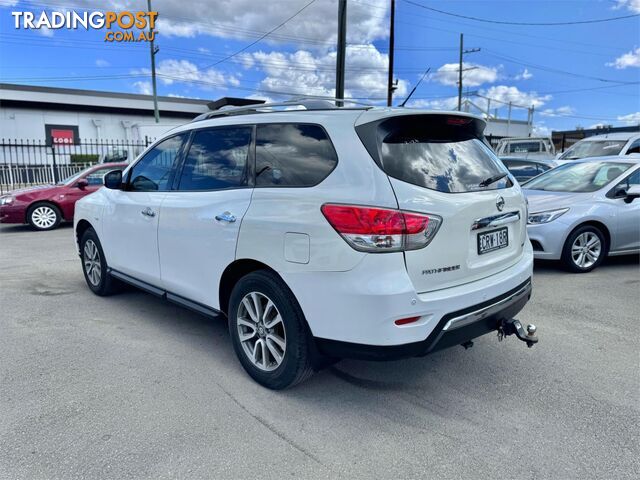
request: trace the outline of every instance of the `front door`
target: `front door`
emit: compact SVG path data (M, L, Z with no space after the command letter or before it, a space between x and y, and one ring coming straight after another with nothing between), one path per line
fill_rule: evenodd
M172 184L185 135L179 134L164 140L149 151L128 171L124 190L104 190L110 199L103 213L103 227L102 234L104 238L105 255L110 267L138 279L156 286L160 285L160 271L157 236L162 202Z
M168 192L162 203L158 235L162 286L169 292L215 309L219 308L219 281L224 270L235 258L236 244L242 219L249 206L253 189L250 185L250 148L253 131L253 126L238 126L203 129L195 131L186 155L176 190Z
M622 191L626 191L631 185L640 185L640 170L636 170L615 187L614 192L619 192L619 194L609 201L614 203L616 211L616 228L612 240L611 251L623 251L636 250L640 249L640 199L635 199L630 203L626 203L623 196Z

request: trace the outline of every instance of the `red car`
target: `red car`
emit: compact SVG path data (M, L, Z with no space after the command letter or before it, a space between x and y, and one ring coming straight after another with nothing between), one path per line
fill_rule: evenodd
M12 191L0 196L0 223L29 224L36 230L50 230L55 228L63 221L73 221L75 202L100 188L105 174L112 170L125 168L127 163L111 163L93 166L53 185L36 186Z

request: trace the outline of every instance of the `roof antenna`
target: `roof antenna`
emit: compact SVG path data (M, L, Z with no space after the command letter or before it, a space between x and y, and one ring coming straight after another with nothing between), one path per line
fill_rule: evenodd
M408 95L403 102L398 106L403 107L404 107L407 102L411 97L417 88L431 69L431 67L429 67L424 73L420 79L416 84Z

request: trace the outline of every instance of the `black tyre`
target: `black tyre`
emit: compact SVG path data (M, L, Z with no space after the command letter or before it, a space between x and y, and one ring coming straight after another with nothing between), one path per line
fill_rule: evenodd
M51 230L57 228L62 220L62 216L58 207L50 203L37 203L29 208L27 215L27 220L29 224L34 230L43 231Z
M92 228L88 228L82 236L80 243L80 249L83 271L86 282L91 291L97 295L102 296L107 296L116 292L120 285L118 281L109 275L105 256L96 232Z
M293 386L309 377L313 373L310 351L310 335L301 309L293 294L282 280L275 274L266 270L251 273L242 278L235 286L231 294L229 305L229 329L234 349L243 367L252 378L265 387L276 390L284 389Z
M606 238L602 231L596 227L591 225L585 225L574 230L567 239L564 246L561 260L564 266L568 271L576 273L585 273L591 271L601 264L607 254L608 247Z

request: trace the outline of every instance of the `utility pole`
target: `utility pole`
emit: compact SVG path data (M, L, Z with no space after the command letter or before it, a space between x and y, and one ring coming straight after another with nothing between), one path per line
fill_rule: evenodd
M387 106L392 106L392 101L393 93L395 89L393 76L394 64L394 35L395 13L395 0L391 0L390 25L389 50L388 59L389 57L388 76L388 83Z
M151 39L150 44L151 69L152 81L152 87L154 108L154 112L155 122L158 123L160 122L157 98L156 72L155 65L155 55L158 53L159 49L155 47L154 42L153 29L150 24L149 29ZM148 12L151 12L151 0L147 0Z
M336 76L336 99L344 99L345 71L346 43L347 13L347 0L339 0L338 7L338 28L337 51ZM343 102L339 100L336 101L336 106L343 106Z
M460 36L459 57L459 68L458 91L458 111L461 111L462 103L462 97L463 85L462 78L464 70L470 70L478 67L472 67L468 69L463 69L463 58L464 54L472 53L480 51L480 48L476 48L467 50L464 50L464 44L463 35L461 32Z
M462 97L462 91L463 85L462 86L463 63L463 35L461 32L460 36L459 53L459 68L458 91L458 111L461 111Z

